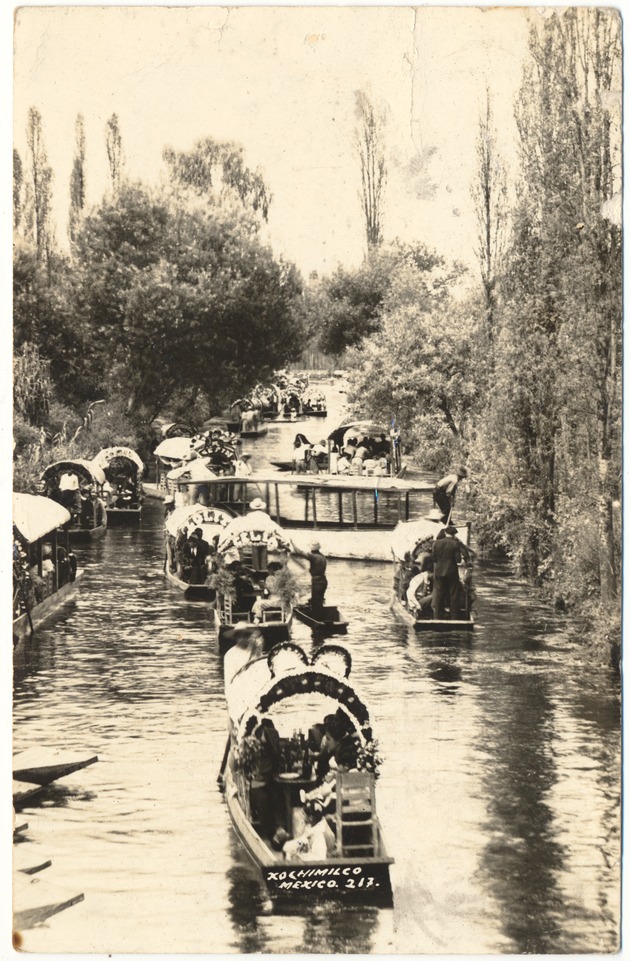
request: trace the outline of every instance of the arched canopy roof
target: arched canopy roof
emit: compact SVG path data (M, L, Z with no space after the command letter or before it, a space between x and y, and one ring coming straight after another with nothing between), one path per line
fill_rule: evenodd
M13 493L12 511L13 515L13 524L23 539L29 543L33 543L51 532L67 523L71 518L70 512L55 501L47 497L22 493Z
M60 461L48 466L42 474L42 480L48 481L65 473L72 473L88 482L94 482L100 485L104 484L106 479L105 475L102 469L92 461L76 459L74 460L66 460Z
M234 518L230 524L222 533L218 547L219 552L226 552L231 546L239 547L255 543L266 544L273 550L290 548L290 542L284 531L262 510L253 510L247 514Z
M92 463L104 471L115 459L120 459L129 461L135 465L139 477L144 471L144 464L140 457L133 449L122 446L104 448L93 458Z

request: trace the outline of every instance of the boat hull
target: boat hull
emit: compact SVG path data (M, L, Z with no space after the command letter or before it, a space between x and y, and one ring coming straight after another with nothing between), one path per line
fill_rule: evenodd
M108 507L107 510L108 525L126 524L139 522L141 517L142 508L112 508Z
M376 858L353 858L339 857L319 862L298 862L286 861L269 849L256 832L241 807L228 765L225 789L226 802L234 828L250 857L260 870L267 890L274 903L286 905L311 903L315 901L340 900L362 904L377 904L384 907L392 907L393 899L388 867L394 860L385 856Z
M204 602L206 603L214 601L217 592L212 588L206 585L193 585L180 579L178 576L165 568L164 573L167 580L181 591L186 601Z
M63 760L57 760L52 756L46 757L42 755L39 761L28 752L24 752L13 759L14 765L18 765L13 772L13 779L17 781L46 786L59 779L74 773L98 761L98 757L94 755L86 757L70 758Z
M320 409L312 409L304 408L303 412L305 416L312 417L325 417L328 415L328 411L325 408L324 410Z
M53 594L46 598L31 611L31 616L33 627L37 627L53 614L70 599L79 588L84 572L80 569L76 574L75 580L66 584ZM28 616L25 612L13 621L13 635L15 643L27 637L31 632Z
M296 605L294 608L294 614L298 619L309 626L312 630L320 633L329 635L334 634L346 634L347 630L348 622L342 620L338 609L331 606L323 608L323 619L314 618L309 605Z
M391 606L393 612L411 626L418 632L434 632L439 633L462 632L472 632L475 626L474 617L471 613L470 619L462 620L440 620L432 618L419 618L415 616L401 603L398 597L394 596Z
M256 439L266 435L269 428L263 427L256 430L240 430L240 437L243 439Z
M252 629L258 630L263 639L263 649L266 653L277 644L290 639L290 620L251 624ZM235 625L226 624L221 621L218 612L215 608L215 624L218 636L219 654L224 655L235 644L234 629Z
M88 542L99 539L105 534L107 528L104 523L93 528L78 528L69 530L69 538L71 543L75 543Z

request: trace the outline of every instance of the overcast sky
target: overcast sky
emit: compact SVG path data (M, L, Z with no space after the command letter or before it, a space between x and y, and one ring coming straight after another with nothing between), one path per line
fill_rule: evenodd
M366 88L385 108L389 179L384 205L384 237L423 241L449 256L473 263L474 227L469 190L475 164L474 152L478 118L487 85L492 93L498 130L507 159L514 158L513 100L519 88L529 20L540 15L522 8L288 7L21 7L16 17L14 75L15 144L24 158L26 115L32 104L41 111L48 157L54 171L54 213L59 240L65 238L75 117L81 111L86 124L88 201L98 203L108 182L104 126L113 111L119 115L128 175L155 183L160 175L164 145L186 150L204 135L242 143L250 166L261 169L273 194L267 235L276 253L294 260L306 275L313 269L326 273L340 262L350 265L361 261L365 240L358 197L359 169L353 142L355 89ZM433 196L423 195L422 170L427 160Z

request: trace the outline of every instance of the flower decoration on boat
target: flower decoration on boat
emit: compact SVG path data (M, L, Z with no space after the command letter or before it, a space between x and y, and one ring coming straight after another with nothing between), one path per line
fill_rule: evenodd
M358 744L357 749L357 760L356 765L358 770L373 774L376 780L379 776L379 768L382 763L382 758L379 753L379 747L377 739L368 739L362 744Z
M262 754L263 747L261 741L254 735L250 734L242 738L238 743L234 751L235 768L249 778L251 777Z

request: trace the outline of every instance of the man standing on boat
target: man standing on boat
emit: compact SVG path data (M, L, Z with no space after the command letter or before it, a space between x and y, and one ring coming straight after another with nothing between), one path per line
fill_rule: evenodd
M459 467L453 472L446 475L437 482L433 491L433 497L434 503L442 512L443 521L447 523L452 512L459 480L467 476L467 470L463 467Z
M319 543L315 541L311 544L311 548L309 552L304 552L298 549L291 543L292 552L295 556L306 558L309 562L309 569L311 577L311 610L313 614L321 614L324 604L324 600L325 594L328 584L326 576L327 560L321 552Z
M434 541L432 549L432 556L434 568L434 574L432 604L435 620L446 620L445 602L448 602L450 619L455 620L459 619L459 590L460 586L458 565L461 561L460 544L456 539L457 528L449 524L446 528L444 537L438 538Z

